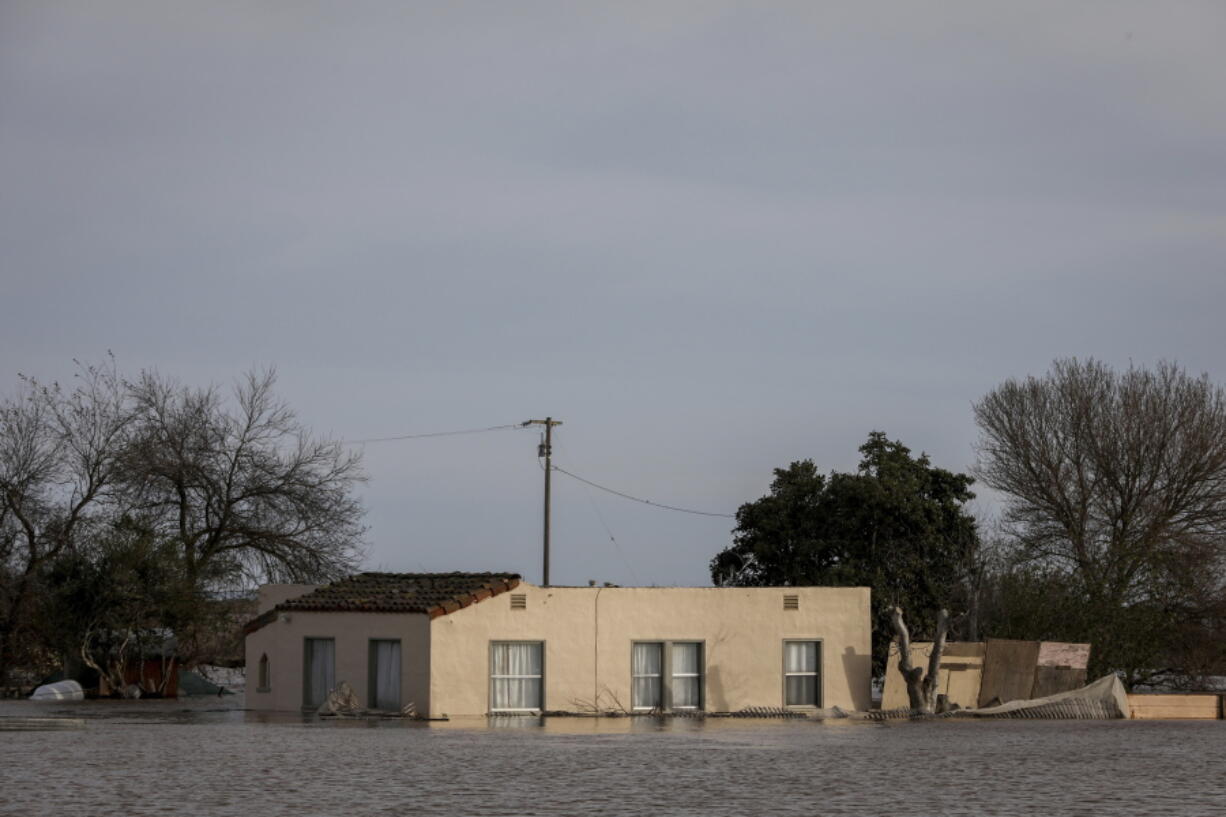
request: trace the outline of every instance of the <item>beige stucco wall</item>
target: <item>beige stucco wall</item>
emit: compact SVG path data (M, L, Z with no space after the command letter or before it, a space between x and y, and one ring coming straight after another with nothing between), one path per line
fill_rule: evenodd
M783 644L785 639L813 639L822 641L822 705L862 710L870 708L871 638L868 588L545 588L523 583L511 591L434 620L430 623L430 713L435 716L481 715L489 710L489 643L501 640L536 640L545 642L545 708L549 710L580 710L597 703L600 709L630 707L632 641L641 640L697 640L705 643L704 708L709 711L735 711L749 706L783 707ZM511 595L525 593L527 609L511 610ZM799 610L783 609L784 594L799 595Z
M978 704L984 662L985 646L982 642L947 642L939 668L938 693L947 695L950 702L962 708L975 708ZM909 708L910 704L905 681L898 668L900 658L897 641L890 643L881 706L882 710ZM932 652L933 642L911 642L911 658L913 667L921 667L926 675Z
M246 703L249 708L260 710L301 711L303 703L304 646L306 638L335 638L335 681L347 681L356 692L363 707L368 706L369 640L374 639L399 639L401 643L401 704L414 703L421 712L428 708L430 665L428 616L420 614L372 613L339 613L290 611L278 615L275 620L246 637ZM271 680L269 691L258 690L258 667L262 654L268 654Z

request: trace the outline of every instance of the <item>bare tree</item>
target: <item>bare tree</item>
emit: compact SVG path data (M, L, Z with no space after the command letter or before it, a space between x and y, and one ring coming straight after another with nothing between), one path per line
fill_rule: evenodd
M39 583L56 560L69 554L96 559L100 543L124 525L135 525L172 554L199 615L181 616L170 626L179 637L181 654L208 637L201 631L210 592L272 580L319 581L345 574L360 560L363 512L354 492L362 477L359 455L346 453L340 443L314 438L285 403L274 396L274 372L250 373L236 385L232 402L217 388L192 389L151 372L127 382L110 359L104 366L82 366L72 390L25 379L17 397L0 403L0 683L4 682L21 645L31 645ZM96 653L86 663L104 665Z
M22 391L13 399L0 404L0 684L5 683L20 644L31 623L29 616L40 570L60 555L74 550L117 513L121 454L128 439L132 417L127 408L125 389L112 360L101 366L81 366L72 390L24 377Z
M936 712L940 677L939 670L948 629L949 617L947 610L941 609L938 613L936 631L926 676L922 667L914 667L911 659L910 634L904 620L902 609L896 606L891 610L891 621L895 632L899 650L899 669L907 686L909 701L912 713L930 715Z
M352 492L362 478L359 455L345 452L339 442L315 439L298 421L293 411L273 394L274 371L248 374L234 389L234 408L230 411L217 388L192 389L150 372L130 386L139 433L124 459L135 505L168 537L178 542L189 577L202 582L321 581L345 575L360 558L363 508Z
M1098 361L1056 360L1046 376L1006 381L973 406L980 433L977 477L1007 496L1004 522L1022 557L1077 578L1088 607L1103 623L1095 632L1097 655L1111 661L1110 649L1098 650L1118 636L1119 624L1102 620L1145 604L1157 608L1180 596L1170 589L1189 564L1217 578L1211 593L1220 593L1226 529L1226 393L1203 375L1195 378L1174 363L1161 363L1152 371L1133 366L1119 373Z

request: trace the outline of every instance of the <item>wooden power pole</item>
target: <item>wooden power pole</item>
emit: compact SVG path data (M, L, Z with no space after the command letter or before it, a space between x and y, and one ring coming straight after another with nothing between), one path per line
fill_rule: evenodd
M550 528L551 506L551 456L552 428L563 423L547 416L544 420L528 420L522 425L544 425L544 440L538 448L538 457L544 457L544 497L543 520L543 586L550 586Z

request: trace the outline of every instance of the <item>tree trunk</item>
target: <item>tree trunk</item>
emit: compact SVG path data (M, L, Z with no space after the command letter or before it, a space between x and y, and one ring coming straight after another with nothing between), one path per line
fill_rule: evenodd
M91 647L92 629L87 629L80 650L81 657L85 664L99 673L101 679L110 688L112 693L126 698L139 696L139 685L128 685L125 678L126 650L133 633L129 630L119 647L116 655L103 657L97 661L92 653ZM137 686L134 694L130 686Z
M913 713L930 715L935 713L940 679L939 667L948 628L948 612L943 609L938 612L937 632L933 645L926 678L922 668L913 666L911 658L910 635L903 618L902 608L894 607L891 614L891 621L896 634L899 648L899 669L907 686L909 702Z

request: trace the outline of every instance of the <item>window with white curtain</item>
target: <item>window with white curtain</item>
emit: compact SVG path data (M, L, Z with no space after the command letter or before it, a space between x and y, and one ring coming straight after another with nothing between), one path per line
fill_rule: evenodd
M820 643L816 641L789 640L784 642L784 683L785 706L816 707L821 706L820 683Z
M400 698L401 676L401 642L397 640L371 640L369 648L369 685L368 698L371 708L386 711L397 711L401 708Z
M306 638L304 652L305 671L304 676L304 707L317 708L323 704L328 694L335 687L335 641L331 638Z
M672 642L671 647L671 709L700 709L702 705L701 695L702 689L702 644L698 642Z
M634 642L632 646L632 709L640 711L656 709L697 710L703 708L703 689L704 663L702 642L675 641L671 642Z
M543 707L543 642L508 641L491 643L490 664L490 709L495 712L540 711Z
M663 707L663 642L637 642L632 645L632 708L636 710L651 710Z

